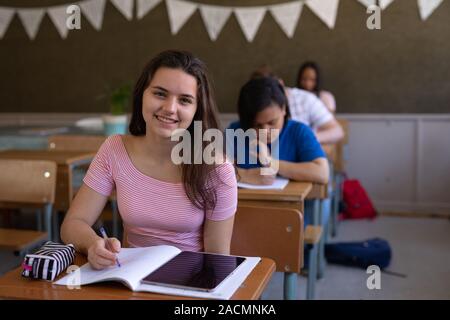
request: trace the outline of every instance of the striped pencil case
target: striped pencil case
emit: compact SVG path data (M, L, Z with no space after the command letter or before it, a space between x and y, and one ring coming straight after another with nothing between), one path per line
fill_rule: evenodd
M22 276L27 278L40 279L52 281L73 262L75 255L75 250L73 244L66 245L49 241L47 241L40 249L33 254L27 254L24 259L22 266L23 267Z

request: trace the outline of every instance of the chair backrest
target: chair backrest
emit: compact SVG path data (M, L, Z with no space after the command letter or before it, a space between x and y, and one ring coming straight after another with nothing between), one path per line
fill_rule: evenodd
M341 118L336 118L336 119L341 126L344 132L344 136L340 143L345 144L349 143L348 142L349 127L348 120Z
M238 255L267 257L273 259L276 263L276 270L283 272L294 272L299 273L303 265L303 247L304 241L303 216L299 210L287 208L262 207L246 205L239 205L235 217L231 247L231 254Z
M106 136L96 135L54 135L49 137L48 142L48 148L53 150L76 151L97 151L105 140L106 140Z
M340 124L344 132L344 138L340 141L338 143L336 147L336 153L335 170L338 172L344 172L345 170L344 148L344 145L348 144L349 138L349 125L347 120L341 118L337 118L337 120Z
M19 203L42 204L54 204L57 168L56 163L51 161L8 159L0 159L0 202L5 203Z

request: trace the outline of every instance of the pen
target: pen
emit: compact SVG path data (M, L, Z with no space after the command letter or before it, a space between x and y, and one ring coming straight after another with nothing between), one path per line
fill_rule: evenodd
M104 228L102 226L100 229L100 232L102 236L105 241L107 248L109 251L113 252L113 251L109 243L109 240ZM121 267L120 263L117 257L116 258L116 262L118 267Z

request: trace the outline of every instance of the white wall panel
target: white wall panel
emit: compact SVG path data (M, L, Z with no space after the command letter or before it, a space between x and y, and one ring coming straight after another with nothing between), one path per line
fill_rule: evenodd
M356 120L349 123L349 132L351 132L347 151L348 156L347 169L349 178L355 178L360 179L365 188L369 191L371 196L374 201L380 200L389 201L414 201L415 193L415 123L410 121L399 121L393 122L388 120L384 121L360 121Z
M419 183L419 202L442 203L450 203L450 121L434 121L421 121L420 126L420 150Z

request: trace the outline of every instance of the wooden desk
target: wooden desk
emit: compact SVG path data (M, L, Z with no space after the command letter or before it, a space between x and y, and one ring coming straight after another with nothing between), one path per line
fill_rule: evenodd
M238 204L247 205L261 205L262 203L266 206L296 209L303 213L304 211L304 201L309 193L310 193L314 184L307 182L302 182L290 181L286 187L282 190L261 190L243 189L239 188L238 193Z
M96 154L92 152L72 151L40 150L5 150L0 152L0 158L7 159L45 160L57 162L57 186L56 190L54 208L59 211L67 211L74 196L72 186L72 173L74 167L90 163Z
M79 289L68 289L67 287L54 285L50 282L42 280L34 280L25 278L21 276L21 268L19 267L7 273L0 278L0 299L24 299L47 300L107 300L111 299L130 300L140 299L153 300L194 299L192 298L166 295L144 292L133 292L123 285L116 282L106 282L83 286ZM267 258L263 258L260 262L253 270L241 286L234 294L231 299L236 300L254 300L259 299L275 270L275 264L273 260ZM81 266L82 264L86 263L86 257L78 253L74 264ZM59 278L63 277L66 273L62 273Z

